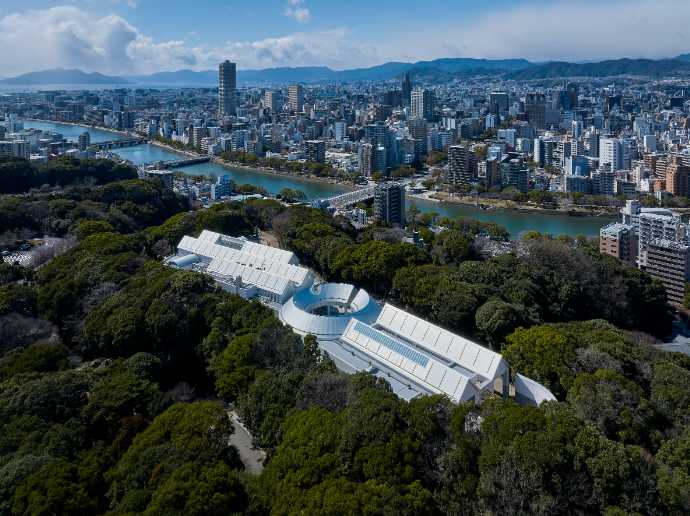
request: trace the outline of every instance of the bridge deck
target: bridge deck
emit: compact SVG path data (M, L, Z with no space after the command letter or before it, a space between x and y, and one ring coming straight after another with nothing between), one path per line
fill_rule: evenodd
M375 187L367 187L324 199L321 199L315 202L322 207L341 208L345 208L348 206L374 198Z

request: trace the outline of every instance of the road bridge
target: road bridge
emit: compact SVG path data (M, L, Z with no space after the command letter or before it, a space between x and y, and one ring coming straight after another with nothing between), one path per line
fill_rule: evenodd
M355 204L369 200L374 198L375 188L376 187L372 186L349 192L332 197L323 199L318 199L313 202L313 206L325 209L333 208L334 209L344 209Z
M134 139L120 140L116 140L101 142L95 142L90 144L90 146L102 150L107 150L111 149L127 147L136 146L148 143L149 140L142 138L132 138Z

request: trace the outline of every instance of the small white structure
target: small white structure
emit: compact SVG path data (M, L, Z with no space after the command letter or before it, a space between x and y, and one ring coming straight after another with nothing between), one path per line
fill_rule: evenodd
M347 284L329 284L314 285L310 288L299 291L282 306L279 314L281 321L290 326L297 332L303 335L312 334L320 340L339 338L353 319L370 323L375 320L381 309L377 302L371 298L366 291Z
M205 230L197 238L186 236L179 242L177 255L166 260L167 264L175 267L207 273L225 290L248 299L256 297L269 303L283 304L294 292L310 287L313 281L313 273L308 269L297 265L299 261L294 253L249 241L245 237L236 238Z
M543 402L556 400L555 396L544 386L533 380L520 374L516 374L514 382L515 392L515 397L520 404L527 405L533 405L538 406Z
M160 179L164 185L168 188L173 188L175 171L171 170L163 170L158 169L154 170L145 170L142 172L143 178L148 179Z

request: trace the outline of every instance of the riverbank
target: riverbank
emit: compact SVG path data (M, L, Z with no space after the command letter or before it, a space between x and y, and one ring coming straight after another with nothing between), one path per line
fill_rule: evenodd
M225 161L218 158L213 158L212 161L216 164L231 169L237 169L249 172L257 172L263 174L292 179L300 181L305 181L339 186L348 188L353 190L357 187L350 183L326 177L322 177L308 174L296 174L288 172L279 171L268 167L254 167L239 163Z
M183 150L167 144L155 139L150 139L149 144L172 152L187 156L191 158L196 158L209 157L198 153L193 152L189 150Z
M277 170L266 167L255 166L255 167L240 163L231 162L227 162L217 157L212 157L211 162L222 167L232 170L238 170L254 174L258 173L263 175L293 179L300 182L306 182L337 186L346 189L354 190L356 187L350 183L332 178L316 176L307 174L296 174ZM125 138L129 138L134 137L141 138L142 136L135 133L115 130L111 128L82 123L66 122L55 120L32 118L25 118L24 120L38 123L71 126L87 130L92 130L105 132ZM189 149L183 149L167 144L156 139L150 138L148 144L166 151L191 158L200 158L208 156Z
M71 126L76 127L101 131L116 134L128 138L141 138L141 136L134 133L123 131L119 131L111 128L92 125L85 122L79 122L81 123L63 121L46 119L30 118L24 118L26 121L42 123Z
M445 204L456 204L474 207L483 210L495 210L516 211L530 213L550 215L565 215L577 217L611 217L616 216L620 208L610 208L604 207L590 208L574 205L565 208L547 208L528 203L520 203L508 200L498 199L477 198L470 196L461 196L453 195L443 192L438 192L431 196L417 195L409 195L422 200L433 201Z
M272 168L259 166L252 166L237 162L229 162L217 157L211 157L211 162L225 168L253 173L257 173L298 180L333 185L355 189L354 185L333 178L317 176L308 174L297 174L285 171L280 171ZM208 157L200 153L188 149L182 150L155 139L150 139L150 144L163 149L185 155L194 158Z

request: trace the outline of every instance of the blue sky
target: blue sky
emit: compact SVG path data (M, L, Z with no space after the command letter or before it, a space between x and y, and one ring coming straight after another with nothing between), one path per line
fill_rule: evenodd
M584 60L621 57L661 57L690 52L690 0L494 0L490 2L462 0L185 0L0 0L0 48L17 50L0 53L0 76L58 66L125 74L185 68L208 69L224 58L235 60L242 69L278 66L325 65L339 69L372 65L391 60L411 61L441 57L523 57L534 60Z

